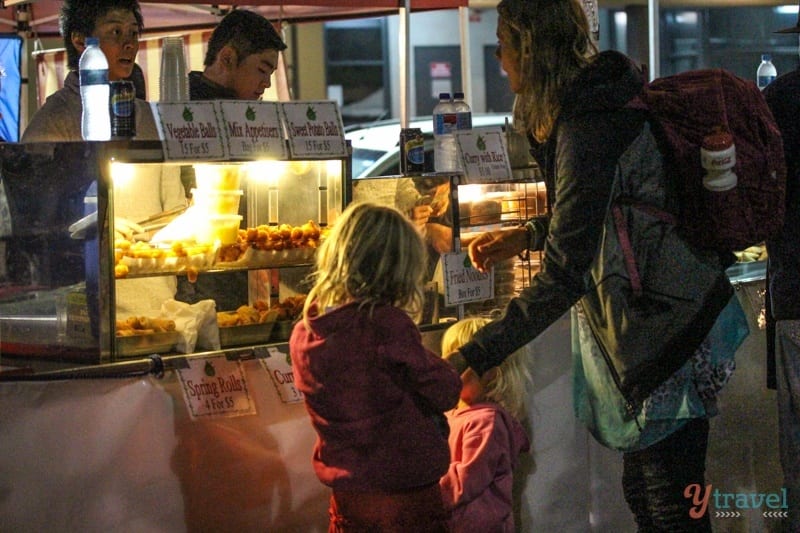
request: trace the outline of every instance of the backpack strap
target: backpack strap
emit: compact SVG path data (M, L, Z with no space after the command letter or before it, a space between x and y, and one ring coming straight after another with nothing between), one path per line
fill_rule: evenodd
M617 199L611 207L615 228L629 278L632 291L635 297L640 297L643 292L642 283L632 246L626 219L621 206L626 205L656 218L668 224L677 225L677 218L672 214L652 205L624 197Z

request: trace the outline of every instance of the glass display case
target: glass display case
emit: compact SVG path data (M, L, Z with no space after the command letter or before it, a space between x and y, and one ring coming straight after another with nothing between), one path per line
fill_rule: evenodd
M455 250L465 250L471 240L482 232L512 228L523 224L532 217L546 213L546 189L537 172L529 172L524 174L516 174L513 181L499 183L461 184L463 177L458 174L427 174L416 176L391 176L353 179L352 187L353 201L370 200L394 206L415 219L414 208L426 205L431 208L422 228L429 251L429 257L427 277L430 288L438 293L436 313L442 321L467 315L498 316L509 300L528 284L530 279L539 269L540 253L535 251L494 266L494 294L491 298L465 304L446 306L444 297L445 281L443 276L441 256ZM423 325L431 321L424 320Z
M284 340L303 301L304 282L318 244L349 199L349 158L294 161L164 161L160 142L77 143L0 144L0 354L3 358L26 357L73 362L102 363L145 354L172 353L196 346L183 328L187 312L198 331L210 312L198 302L214 299L219 326L219 348Z

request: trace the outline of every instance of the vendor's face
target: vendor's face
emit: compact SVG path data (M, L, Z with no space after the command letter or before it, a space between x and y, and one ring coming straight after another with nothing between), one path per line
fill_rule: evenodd
M497 30L498 44L496 52L496 57L500 61L502 69L506 72L511 91L515 93L519 93L522 87L519 52L512 44L511 32L510 28L501 21L498 24Z
M139 28L135 16L131 11L123 9L113 9L97 19L92 36L97 37L101 48L105 55L109 65L109 80L114 81L130 77L133 71L135 58L139 48ZM81 54L85 48L85 38L81 36L73 36L73 44Z
M279 52L275 50L265 50L258 53L251 54L233 67L229 77L230 83L229 88L234 90L238 99L249 100L260 99L264 91L271 86L271 77L277 68Z

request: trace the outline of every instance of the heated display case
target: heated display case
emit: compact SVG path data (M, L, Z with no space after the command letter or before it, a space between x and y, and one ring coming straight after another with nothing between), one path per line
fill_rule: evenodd
M2 358L33 357L45 360L102 363L145 354L169 353L192 344L181 330L181 320L161 309L176 292L186 303L172 312L180 316L186 306L199 316L193 287L207 286L204 294L218 300L215 312L226 313L227 327L219 327L220 348L285 339L302 300L303 284L317 245L349 199L349 159L262 161L164 161L161 143L144 142L0 144L0 341ZM236 311L249 317L236 321Z

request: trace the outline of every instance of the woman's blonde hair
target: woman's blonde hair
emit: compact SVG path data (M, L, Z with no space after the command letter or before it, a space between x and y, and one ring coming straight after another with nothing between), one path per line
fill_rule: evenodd
M522 133L530 133L538 142L544 142L550 134L560 110L560 101L564 87L576 77L582 68L591 62L598 51L591 36L585 12L578 0L501 0L497 7L498 15L498 34L503 34L505 43L509 43L519 63L521 89L515 100L513 114L515 127Z
M422 308L427 249L418 231L404 215L394 208L367 202L360 202L349 205L337 219L333 228L316 253L316 268L312 275L313 285L306 300L303 311L304 321L309 329L308 311L311 304L317 302L319 313L324 313L328 309L356 300L370 311L377 305L384 304L396 306L403 309L413 317L417 317Z
M484 395L487 400L492 401L500 405L519 421L524 420L526 416L524 398L526 386L530 383L531 377L526 365L524 349L520 349L508 356L497 368L496 376L484 385ZM443 355L451 353L470 341L474 336L476 332L492 320L480 317L468 317L456 322L445 331L441 343L441 351Z

